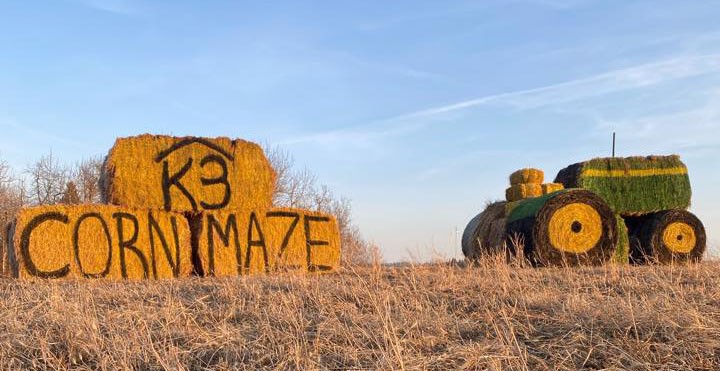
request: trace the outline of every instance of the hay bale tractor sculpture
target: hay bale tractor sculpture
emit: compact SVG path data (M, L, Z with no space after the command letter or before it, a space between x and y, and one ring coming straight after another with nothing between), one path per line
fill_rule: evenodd
M559 172L553 183L543 184L543 172L536 169L521 169L510 176L510 186L506 192L506 200L488 205L485 210L470 221L463 234L462 247L464 255L471 260L490 253L506 252L509 256L521 253L533 266L582 265L599 265L611 261L641 264L652 262L667 264L674 262L696 262L701 260L706 247L706 236L702 222L689 211L691 191L687 168L677 155L618 158L599 158L571 165Z

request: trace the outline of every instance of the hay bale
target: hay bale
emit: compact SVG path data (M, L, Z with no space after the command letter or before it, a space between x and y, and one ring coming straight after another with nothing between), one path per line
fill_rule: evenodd
M619 264L627 264L629 261L630 244L629 243L629 231L624 219L619 215L615 215L616 220L617 230L618 237L615 252L612 261Z
M476 259L483 255L502 248L504 242L505 220L505 212L506 202L495 202L487 206L484 211L479 214L470 221L466 227L463 234L461 244L464 255L469 259Z
M275 174L261 148L256 144L238 139L218 138L210 139L206 138L143 135L117 139L106 160L102 174L104 197L109 203L131 207L157 209L169 211L188 212L206 210L264 210L270 207L275 179Z
M217 211L200 213L191 219L191 228L193 232L193 256L198 274L205 276L233 276L246 274L282 271L300 271L323 272L335 270L340 266L340 237L336 219L331 215L304 210L284 208L275 208L266 212L246 211Z
M585 190L566 190L526 200L514 208L507 220L508 245L512 250L516 238L523 242L523 252L533 265L597 265L607 262L613 255L617 238L617 226L615 217L612 211L597 195Z
M564 185L560 183L545 183L547 184L542 184L542 194L545 195L562 190L564 189Z
M700 262L706 249L706 233L702 222L693 214L685 210L676 209L663 211L638 217L634 221L634 226L631 230L631 259L636 264L642 264L650 262L657 262L664 264L690 262Z
M611 158L600 158L572 165L560 171L555 179L555 183L561 183L567 188L582 188L590 190L599 195L615 212L625 216L646 214L662 210L677 209L686 209L690 206L691 190L687 169L678 156L651 156L647 157Z
M186 218L180 214L124 208L106 205L56 205L25 208L20 210L9 229L6 258L9 275L20 278L89 278L130 279L188 277L192 271L191 258L191 236Z
M520 201L506 202L505 205L505 214L506 216L511 214L515 207L516 207L522 203L522 200Z
M531 168L526 168L515 171L511 174L509 178L511 185L528 184L542 184L544 180L544 173L542 170Z
M537 197L543 195L543 188L541 184L516 184L510 186L506 191L506 200L509 202L513 202L533 197Z

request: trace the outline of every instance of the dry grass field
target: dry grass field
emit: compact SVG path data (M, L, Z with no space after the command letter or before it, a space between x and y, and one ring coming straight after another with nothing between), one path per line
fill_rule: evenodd
M488 261L475 268L445 264L366 268L317 277L289 275L227 279L195 279L129 283L92 281L24 282L7 279L0 281L0 368L95 369L133 368L138 369L489 369L628 369L649 370L720 369L720 263L712 262L686 267L608 267L571 269L529 269Z

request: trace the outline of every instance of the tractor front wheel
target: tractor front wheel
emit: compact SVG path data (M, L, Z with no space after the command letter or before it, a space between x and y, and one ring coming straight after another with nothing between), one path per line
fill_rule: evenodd
M640 263L655 262L663 264L691 262L697 262L701 261L706 248L706 236L703 224L695 215L685 210L668 210L655 213L642 217L637 226L632 233L631 240L631 260L636 264Z

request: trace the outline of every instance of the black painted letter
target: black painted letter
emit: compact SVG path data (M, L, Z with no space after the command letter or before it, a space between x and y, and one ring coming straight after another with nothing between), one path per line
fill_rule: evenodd
M121 271L123 278L128 279L125 252L126 249L134 253L141 262L143 269L144 278L148 278L148 265L147 260L141 250L133 245L137 242L139 229L137 218L134 215L122 212L113 213L113 218L117 219L117 231L119 243L119 254L121 267ZM131 221L133 225L133 230L132 237L126 240L123 222L124 219Z
M192 166L193 160L189 159L185 165L176 173L170 176L169 171L169 165L167 160L163 162L162 186L164 199L164 206L166 211L172 211L171 188L173 185L184 194L190 203L193 210L197 210L197 204L192 195L184 186L180 181L184 175L185 176Z
M299 222L300 218L300 214L293 212L277 211L267 212L266 217L269 218L292 218L292 221L285 235L278 253L276 261L274 268L276 271L278 268L278 264L282 263L282 258L288 246L293 233L297 226Z
M107 276L110 270L112 259L112 241L108 226L99 213L89 213L81 216L75 224L73 238L73 244L75 259L82 275L86 278L101 278ZM102 227L107 243L108 253L105 267L103 271L99 273L86 273L83 268L80 258L79 248L80 244L79 242L80 228L84 220L92 218L97 219Z
M214 215L208 213L207 217L208 249L208 276L214 276L215 272L215 247L214 234L216 231L225 247L230 247L230 233L234 234L236 265L237 274L240 275L242 271L242 265L241 246L239 240L238 228L235 214L230 214L223 231L221 223L216 220Z
M262 248L264 263L264 268L265 272L269 272L269 266L267 249L264 236L261 228L257 219L255 212L251 212L250 219L248 227L247 242L247 247L245 265L245 269L247 273L249 273L250 265L252 258L252 253L253 247L260 247ZM253 240L253 230L257 231L259 239L257 240Z
M307 266L309 271L317 271L330 270L331 267L324 266L320 265L320 266L313 264L311 260L311 253L312 247L317 246L328 246L330 242L319 240L313 240L311 236L311 222L329 222L331 218L327 217L305 215L304 221L304 225L306 241L306 254Z
M224 185L224 193L222 201L216 204L211 204L201 201L200 203L203 208L207 210L214 210L223 208L229 204L231 195L231 190L228 178L228 171L227 164L221 156L215 155L208 155L201 160L200 165L203 169L208 163L215 163L219 165L222 170L222 174L216 178L201 178L201 182L203 186L216 185Z
M69 272L70 268L68 263L61 268L54 271L42 271L37 268L30 255L30 238L33 231L36 228L41 224L48 221L57 221L68 225L69 220L67 215L57 212L49 212L35 217L26 225L21 235L20 250L24 265L29 273L34 276L42 278L60 278L66 276Z

